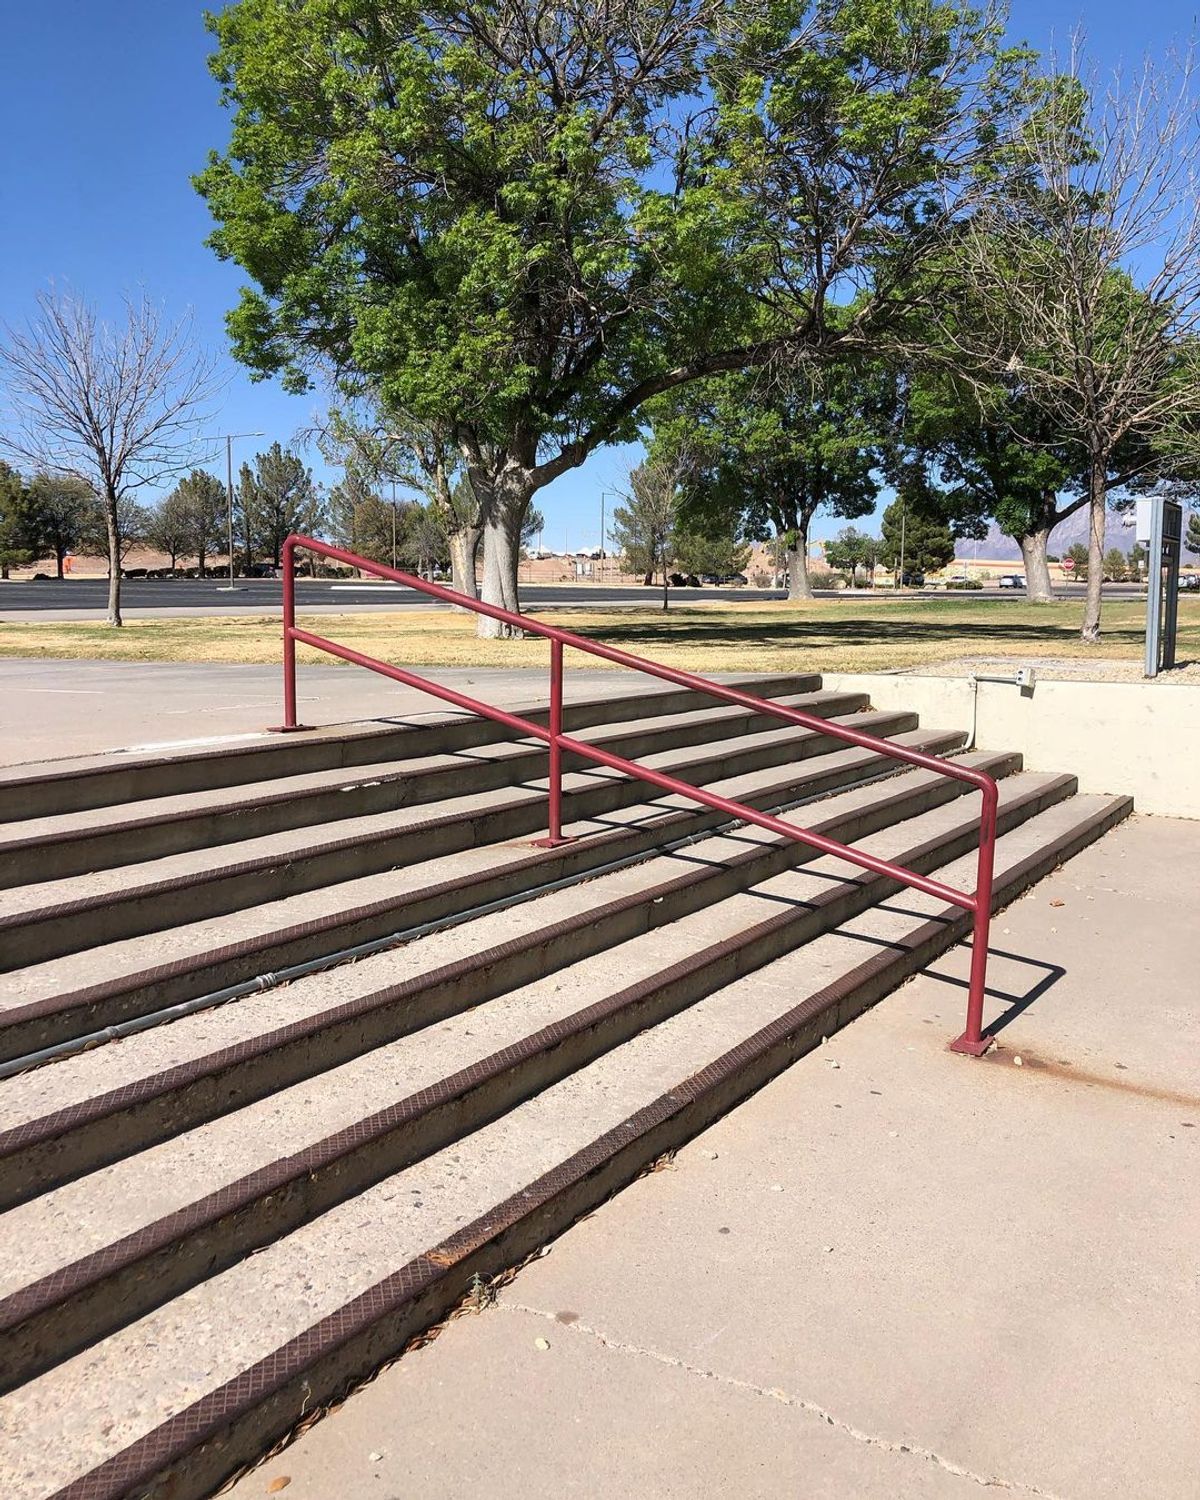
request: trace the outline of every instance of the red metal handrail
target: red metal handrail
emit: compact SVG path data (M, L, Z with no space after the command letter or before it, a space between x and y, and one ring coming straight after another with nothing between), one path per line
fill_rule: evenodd
M296 720L296 642L308 645L547 743L549 751L549 809L547 847L561 843L562 757L564 750L772 832L790 838L971 912L974 918L966 1030L950 1044L952 1050L979 1057L993 1041L981 1032L991 912L998 797L997 781L984 772L914 750L668 666L470 597L307 536L292 534L283 545L283 601L284 733L305 729ZM562 733L563 651L568 646L613 663L740 705L896 760L930 770L979 789L982 807L975 892L964 892L775 817L611 753ZM549 725L543 726L295 626L295 553L297 548L397 582L439 600L509 623L551 641Z

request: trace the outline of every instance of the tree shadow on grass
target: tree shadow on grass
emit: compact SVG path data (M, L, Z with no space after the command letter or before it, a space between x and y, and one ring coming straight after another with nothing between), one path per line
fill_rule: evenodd
M994 649L1003 643L1040 644L1050 649L1080 640L1078 623L993 621L979 620L952 622L857 618L768 623L761 620L740 622L726 618L709 620L683 615L673 618L669 614L652 624L624 620L592 626L590 633L614 645L651 642L657 645L719 644L737 646L761 646L773 644L908 645L943 645L951 641L971 649ZM1108 645L1137 646L1145 638L1140 628L1106 627L1102 640Z

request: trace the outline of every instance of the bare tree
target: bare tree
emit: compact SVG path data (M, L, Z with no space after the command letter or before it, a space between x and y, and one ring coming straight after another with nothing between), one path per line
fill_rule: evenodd
M478 598L476 567L482 531L481 508L447 425L423 421L392 408L374 394L331 407L325 419L305 435L314 437L325 459L343 464L350 482L352 469L363 483L389 481L422 497L436 512L448 543L454 589L470 598Z
M1200 320L1200 131L1194 62L1189 56L1158 69L1148 64L1127 84L1118 79L1101 95L1088 86L1075 51L1063 72L1047 80L1041 105L1030 112L1024 139L1029 171L984 208L962 242L963 293L981 315L957 321L951 335L962 345L962 328L974 331L964 354L992 379L1002 376L1045 418L1057 441L1079 446L1085 461L1084 481L1090 516L1088 586L1081 638L1099 640L1106 510L1109 493L1151 477L1168 449L1171 430L1200 420L1200 384L1194 377Z
M213 360L195 347L190 316L169 324L158 306L144 295L126 299L121 323L106 324L88 303L52 289L37 296L37 310L21 328L5 327L0 356L14 421L7 443L15 453L45 467L73 474L91 485L103 506L109 563L108 625L121 626L120 591L121 560L125 544L121 529L122 503L139 487L159 484L189 465L196 446L197 427L216 388Z

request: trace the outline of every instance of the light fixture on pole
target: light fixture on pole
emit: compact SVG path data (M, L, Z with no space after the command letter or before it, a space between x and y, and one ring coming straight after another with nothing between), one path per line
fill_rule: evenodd
M228 583L219 590L223 592L235 592L234 573L233 523L234 501L232 466L232 442L236 439L264 436L262 431L218 435L226 442L227 452L227 533L228 555Z

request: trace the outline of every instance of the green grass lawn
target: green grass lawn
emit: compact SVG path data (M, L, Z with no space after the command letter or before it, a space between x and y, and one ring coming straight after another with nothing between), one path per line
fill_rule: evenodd
M673 665L701 671L869 671L934 664L966 656L1043 657L1138 660L1143 650L1144 602L1117 600L1105 606L1102 644L1087 648L1078 638L1083 603L1075 600L1037 607L1021 601L942 598L915 601L858 597L794 605L751 603L699 608L556 610L546 617L553 623ZM0 657L266 663L280 660L279 621L259 616L134 620L118 631L97 622L0 623ZM398 665L508 667L545 663L549 643L534 637L508 641L477 641L474 619L459 613L404 612L300 617L305 628ZM1200 599L1180 599L1179 660L1200 661ZM567 652L568 665L590 665L582 654ZM332 660L301 649L303 659Z

